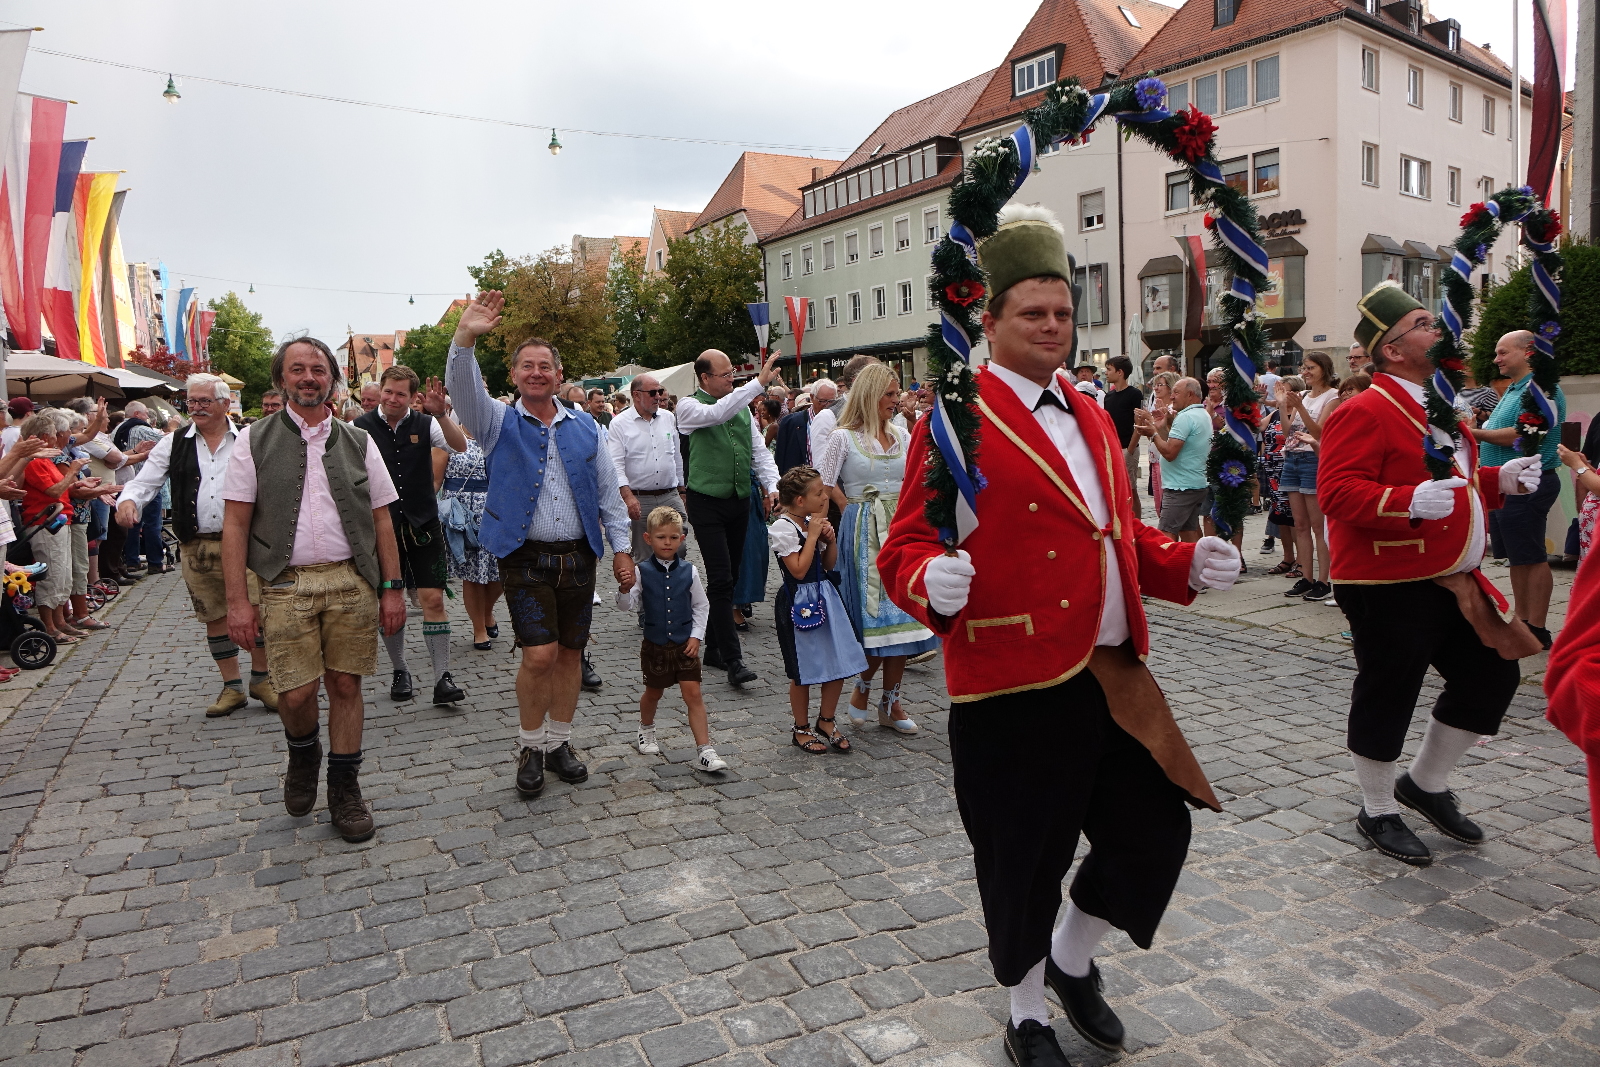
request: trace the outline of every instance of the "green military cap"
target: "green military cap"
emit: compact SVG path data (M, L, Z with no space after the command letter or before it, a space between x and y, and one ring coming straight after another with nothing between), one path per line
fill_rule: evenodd
M987 297L992 300L1018 282L1031 278L1049 276L1060 277L1071 287L1073 283L1073 262L1065 248L1063 227L1052 211L1033 205L1013 205L1001 210L998 230L983 242L979 249L980 263L987 276Z
M1366 349L1369 355L1374 355L1374 348L1378 341L1408 313L1426 307L1393 281L1386 280L1378 284L1362 297L1357 306L1362 316L1354 331L1355 340Z

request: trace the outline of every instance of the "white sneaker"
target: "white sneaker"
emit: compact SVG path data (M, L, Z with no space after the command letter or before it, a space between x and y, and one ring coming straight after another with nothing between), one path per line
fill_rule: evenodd
M725 760L721 759L713 748L708 746L700 751L695 764L697 769L707 772L719 772L728 768Z
M598 605L602 604L602 600L597 591L593 595L593 604Z
M656 740L654 727L642 728L639 732L636 747L641 754L659 754L660 747Z

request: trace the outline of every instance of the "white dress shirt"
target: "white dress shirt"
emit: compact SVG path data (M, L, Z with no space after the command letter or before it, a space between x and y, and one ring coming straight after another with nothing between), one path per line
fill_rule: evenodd
M691 638L704 641L709 618L709 599L698 574L692 563L686 560L662 560L652 554L649 558L637 564L636 567L654 566L668 573L678 567L690 568L691 622ZM631 613L637 613L642 609L644 584L642 579L638 579L628 592L619 591L615 597L615 604L621 610Z
M1469 572L1480 567L1485 552L1486 536L1486 521L1480 495L1471 485L1472 473L1467 467L1467 450L1459 433L1454 435L1454 462L1461 477L1469 482L1467 494L1470 505L1470 515L1471 529L1465 553L1460 564L1451 573ZM1426 411L1427 406L1423 387L1402 378L1390 376L1400 386Z
M220 533L223 527L224 501L223 495L228 467L239 431L230 423L215 453L193 423L181 436L198 437L196 452L201 474L201 478L195 507L198 533ZM180 434L176 432L162 437L138 471L133 480L124 487L118 498L118 503L131 500L140 511L159 495L169 472L172 449Z
M1053 376L1048 388L1062 404L1061 409L1049 404L1034 409L1045 389L1019 374L991 361L984 366L1011 389L1043 429L1064 460L1094 521L1107 534L1100 543L1105 549L1104 601L1096 644L1117 646L1128 640L1131 635L1116 552L1108 544L1112 515L1101 479L1102 468L1090 451L1075 418L1070 412L1058 376Z
M838 414L833 407L837 399L828 402L820 411L815 411L809 423L808 430L811 460L813 465L820 461L826 450L830 439L837 427Z
M609 449L616 468L619 487L625 486L637 493L670 491L685 485L676 421L672 412L658 408L653 418L644 418L631 406L610 420Z
M678 432L686 437L698 429L714 427L725 423L765 391L758 378L753 379L711 404L705 404L689 396L679 402L675 415ZM750 421L752 444L752 466L764 489L769 493L775 491L779 476L772 453L768 450L756 420L752 417Z

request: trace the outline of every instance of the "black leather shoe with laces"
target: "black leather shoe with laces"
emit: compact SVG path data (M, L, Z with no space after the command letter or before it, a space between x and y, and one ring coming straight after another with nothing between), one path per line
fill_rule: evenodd
M516 787L522 795L530 798L539 796L544 787L545 781L542 754L537 748L520 747L516 759Z
M1447 790L1438 794L1421 790L1406 772L1396 781L1395 796L1399 801L1427 818L1439 831L1452 838L1468 844L1479 844L1484 838L1483 829L1460 813L1454 792Z
M391 700L398 701L410 701L414 695L414 688L412 678L408 670L394 670L390 693Z
M1008 1020L1005 1037L1005 1051L1011 1062L1019 1067L1071 1067L1070 1063L1060 1048L1057 1038L1052 1028L1031 1019L1027 1019L1018 1027Z
M1046 955L1045 982L1055 993L1071 1024L1085 1040L1107 1051L1122 1051L1125 1033L1123 1024L1103 998L1103 981L1096 965L1091 961L1089 974L1082 977L1069 976Z
M442 673L436 681L433 693L433 702L435 706L442 706L451 704L465 699L465 693L454 683L452 675L448 670Z
M582 655L581 678L582 688L590 690L598 690L603 686L603 681L594 668L586 652Z
M563 742L560 746L544 753L544 765L546 769L555 771L562 780L570 784L581 783L587 779L588 773L586 765L578 760L569 742Z
M1430 866L1432 859L1431 852L1409 828L1399 814L1389 814L1371 817L1363 809L1358 813L1357 824L1359 832L1370 841L1379 852L1413 866Z
M743 664L742 660L734 660L727 667L729 685L740 687L760 679L758 674Z

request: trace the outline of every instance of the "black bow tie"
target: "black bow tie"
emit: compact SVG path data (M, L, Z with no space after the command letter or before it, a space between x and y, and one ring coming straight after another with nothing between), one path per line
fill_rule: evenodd
M1057 394L1046 387L1041 393L1033 408L1036 413L1041 407L1052 405L1063 411L1068 411L1067 406Z

